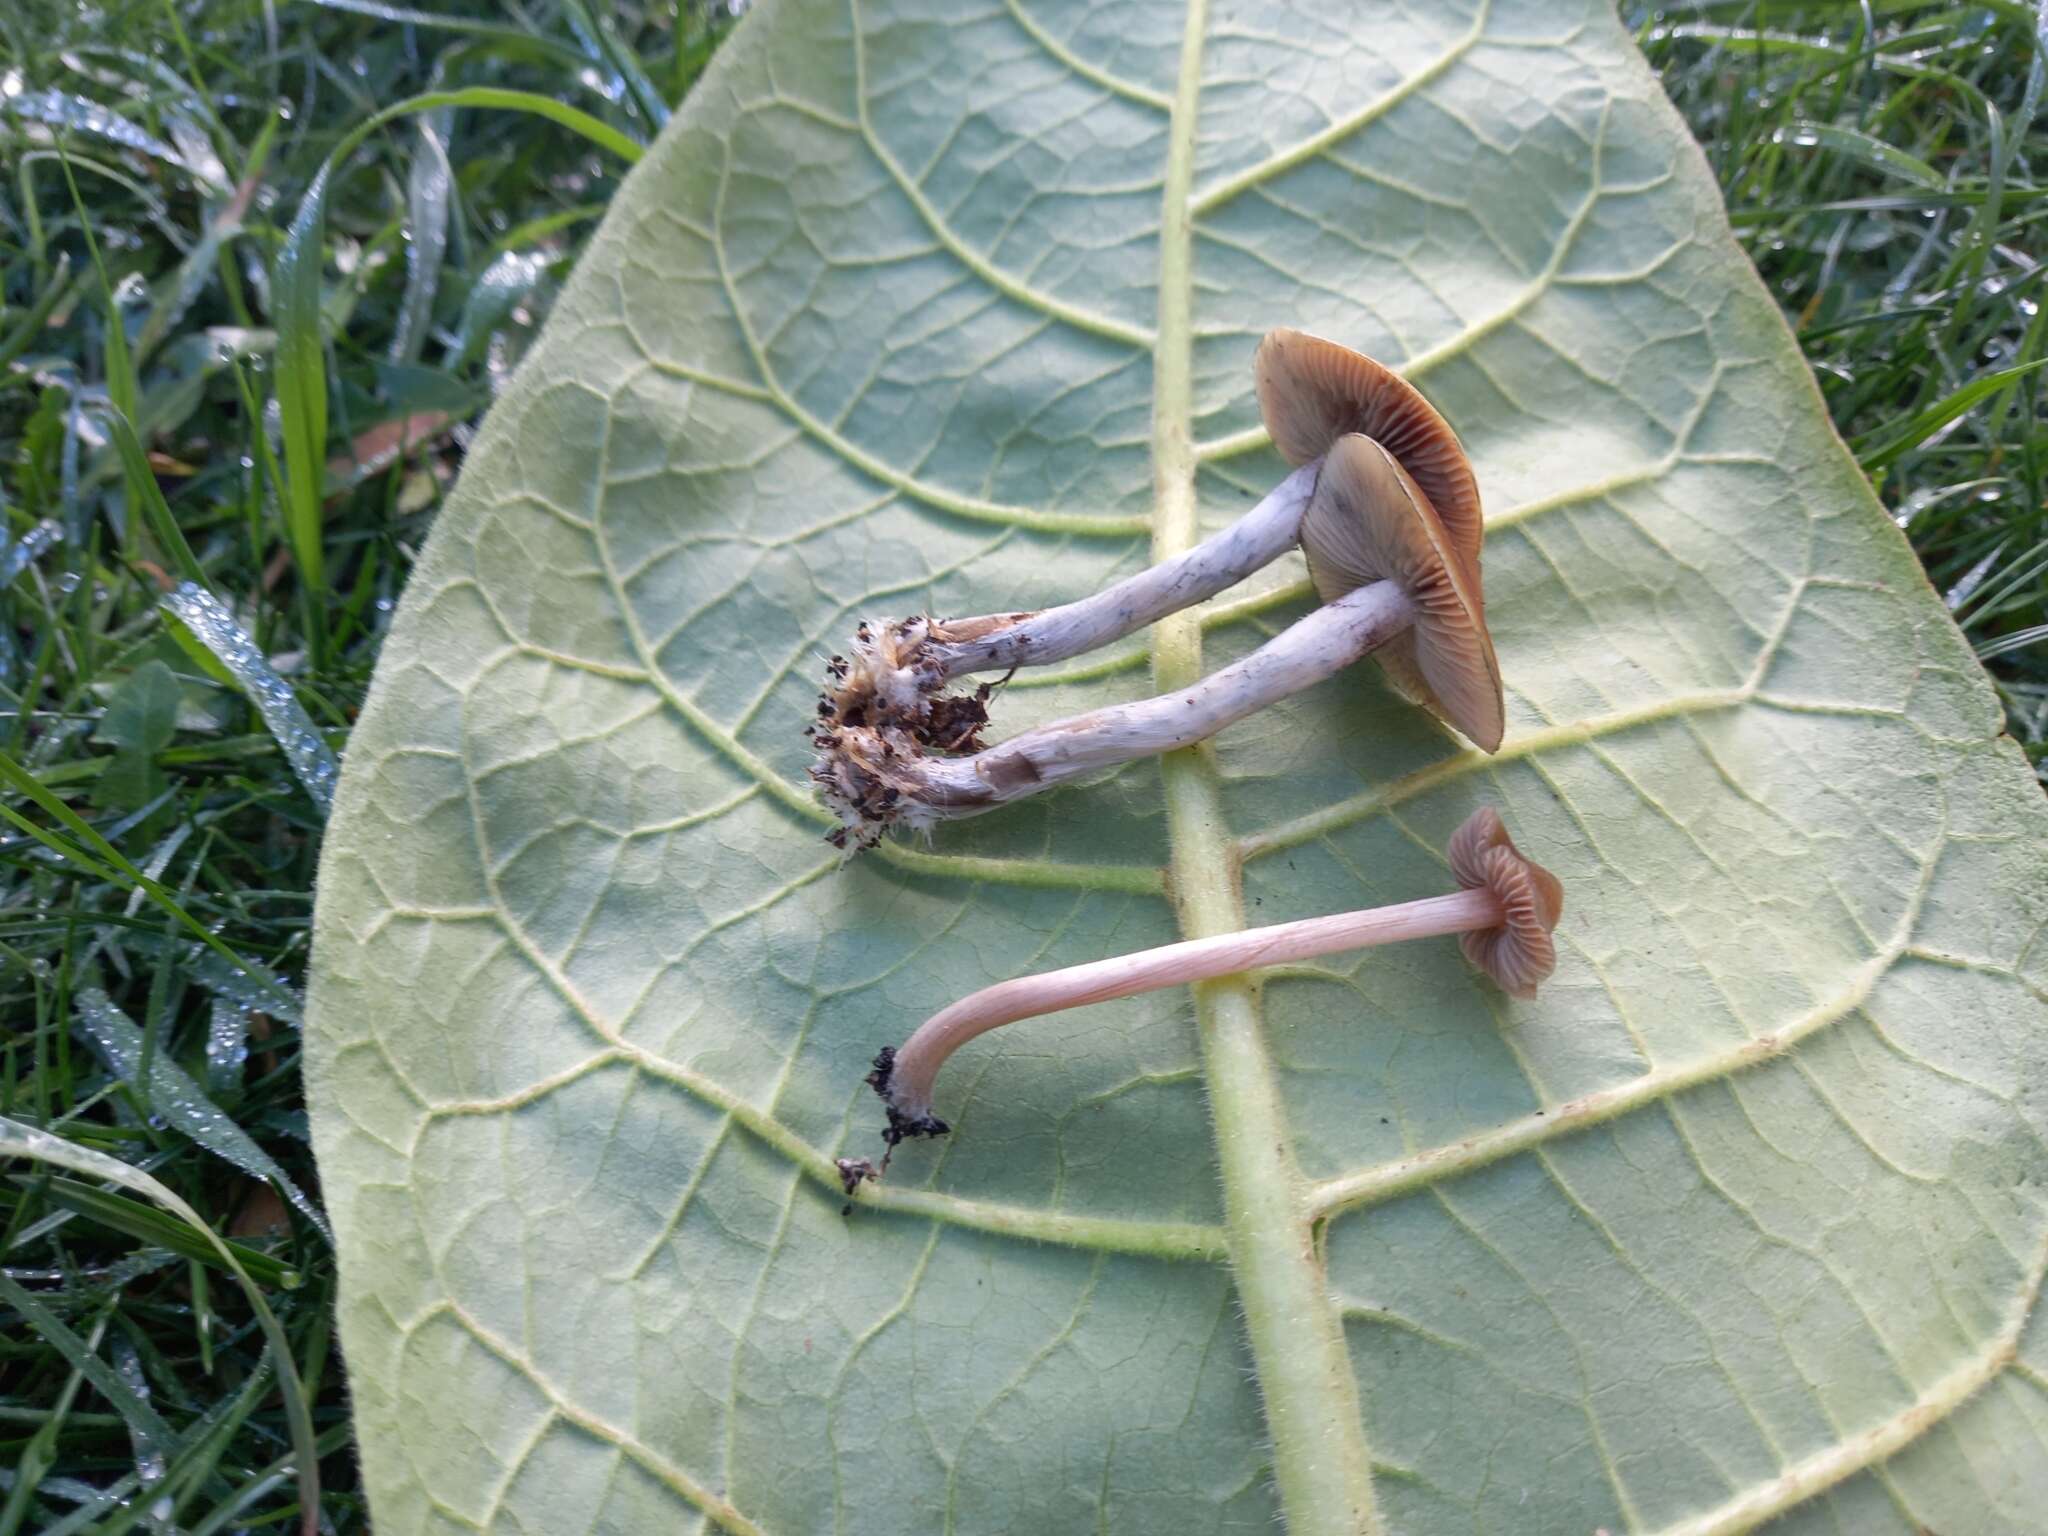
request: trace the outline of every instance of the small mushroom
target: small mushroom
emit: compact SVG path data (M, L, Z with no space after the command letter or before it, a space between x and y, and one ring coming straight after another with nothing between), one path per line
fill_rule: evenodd
M1446 851L1454 877L1466 891L1487 890L1499 904L1500 922L1462 931L1459 943L1469 963L1488 974L1505 992L1520 999L1533 999L1538 985L1555 970L1556 957L1552 934L1563 909L1563 889L1555 875L1518 852L1497 812L1482 806L1453 834Z
M916 618L863 626L848 657L835 657L811 734L822 738L820 766L829 769L842 724L893 730L896 751L953 750L945 742L960 733L943 694L948 683L969 674L1051 664L1091 651L1223 591L1292 549L1303 547L1321 587L1325 570L1303 533L1329 449L1344 435L1369 436L1400 466L1436 513L1472 598L1481 596L1478 562L1483 521L1473 472L1454 431L1414 387L1375 361L1336 343L1293 330L1275 330L1262 341L1253 363L1261 412L1275 445L1297 467L1235 523L1189 550L1081 600L1043 611L998 613L959 619ZM890 820L856 815L833 838L870 842ZM1419 695L1413 669L1396 659L1388 669L1404 691ZM829 801L840 775L831 771L823 780Z
M839 1164L849 1194L862 1178L878 1178L901 1140L945 1134L950 1127L933 1112L935 1078L950 1055L970 1039L1012 1022L1116 998L1342 951L1455 933L1468 960L1512 996L1528 999L1556 967L1552 932L1562 909L1562 888L1556 877L1517 851L1496 811L1481 807L1453 835L1446 854L1461 891L1400 904L1303 920L1174 944L997 983L948 1006L922 1024L901 1046L881 1050L866 1080L883 1099L888 1123L883 1135L888 1150L878 1166L860 1158Z
M1299 532L1323 457L1341 436L1362 435L1377 441L1408 472L1436 511L1477 592L1483 514L1472 466L1453 428L1414 386L1375 360L1327 339L1285 328L1265 335L1253 359L1261 417L1276 448L1297 469L1233 524L1186 552L1079 601L1049 610L932 622L926 659L942 681L971 673L1056 662L1085 653L1225 590L1301 543Z
M849 828L875 828L899 820L918 828L981 812L1118 764L1185 747L1376 652L1397 685L1490 753L1499 747L1504 727L1502 684L1479 596L1459 555L1414 480L1380 443L1353 434L1340 439L1326 455L1300 533L1324 604L1259 649L1185 689L1056 721L967 756L931 756L916 735L884 720L839 725L817 737L825 746L811 776Z
M1262 417L1276 448L1293 465L1307 465L1322 455L1338 437L1356 432L1381 444L1420 487L1467 566L1476 590L1485 519L1471 463L1453 429L1412 385L1371 358L1329 340L1296 330L1278 329L1267 334L1255 355L1254 370Z

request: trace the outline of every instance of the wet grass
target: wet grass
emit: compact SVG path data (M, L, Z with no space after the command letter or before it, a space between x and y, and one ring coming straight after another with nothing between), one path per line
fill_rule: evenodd
M688 90L727 21L712 12L537 2L436 16L362 0L266 7L251 0L115 2L84 18L72 0L18 0L0 10L0 516L0 1117L0 1330L0 1533L289 1529L300 1521L301 1474L317 1463L325 1528L363 1530L330 1326L335 1260L320 1227L299 1082L297 1011L326 793L392 607L478 417L529 341L626 162ZM1749 247L1795 323L1834 412L2006 697L2015 733L2039 762L2048 739L2048 452L2040 429L2042 336L2040 63L2033 15L2016 6L1752 4L1666 11L1642 24L1643 43L1705 144ZM368 136L323 182L322 167L380 110L433 93ZM229 1245L225 1252L158 1203L180 1199ZM243 1278L276 1314L267 1333ZM317 184L324 219L299 218Z

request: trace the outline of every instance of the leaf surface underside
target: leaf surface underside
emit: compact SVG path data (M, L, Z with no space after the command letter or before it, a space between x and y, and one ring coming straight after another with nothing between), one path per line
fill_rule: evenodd
M2048 816L1984 678L1836 436L1777 311L1732 241L1709 173L1615 18L1600 4L1304 5L782 0L749 19L620 194L528 363L493 413L413 578L349 756L322 868L310 1030L316 1145L342 1251L342 1335L379 1531L1138 1532L1339 1532L1725 1532L1788 1510L1787 1532L2023 1532L2048 1508L2048 1327L2039 1322L2048 1176ZM1257 425L1248 358L1272 324L1321 331L1406 368L1466 437L1489 507L1485 581L1511 720L1498 757L1471 753L1359 668L1181 754L840 865L802 781L820 664L864 616L1037 607L1088 591L1227 522L1282 472ZM901 1152L887 1184L846 1217L830 1159L878 1148L866 1059L946 1002L994 979L1176 938L1442 892L1448 833L1482 803L1566 886L1560 972L1532 1005L1506 1001L1439 940L1019 1024L963 1051L939 1085L953 1137ZM1178 684L1245 652L1304 609L1298 560L1202 611L999 695L1002 730Z

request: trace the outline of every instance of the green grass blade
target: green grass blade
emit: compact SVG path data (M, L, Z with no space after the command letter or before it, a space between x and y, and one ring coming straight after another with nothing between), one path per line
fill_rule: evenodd
M108 396L115 410L133 420L138 414L139 390L121 315L93 228L93 220L77 186L70 158L60 137L57 149L65 180L99 285L105 312L102 364Z
M310 0L311 4L327 9L352 13L400 25L454 32L518 43L548 50L567 64L581 64L581 58L573 51L514 26L412 7L385 4L378 0Z
M42 1187L48 1200L86 1219L226 1273L232 1273L217 1250L188 1226L154 1207L79 1181L52 1175ZM299 1271L266 1253L230 1240L226 1244L250 1275L264 1285L283 1290L297 1289L304 1281Z
M0 1153L48 1164L115 1183L163 1204L203 1234L242 1286L273 1354L297 1463L301 1536L317 1536L319 1509L319 1473L313 1425L287 1338L259 1287L229 1247L187 1202L159 1181L121 1161L5 1117L0 1117ZM20 1291L18 1285L0 1275L0 1280Z
M629 164L638 161L643 146L590 114L536 93L492 87L472 87L419 94L372 115L340 142L315 175L280 248L273 281L278 312L277 380L284 430L287 534L304 582L316 594L326 590L323 545L325 463L328 405L320 299L326 201L336 172L372 132L406 115L445 108L483 108L530 113L578 134Z
M289 766L323 816L330 810L340 767L335 754L299 702L297 696L223 604L198 582L187 581L162 599L163 605L225 668L252 703L279 746Z
M388 354L391 362L417 363L431 323L448 244L454 172L449 155L449 112L422 114L416 125L417 143L407 175L407 202L406 281Z
M251 1506L283 1484L291 1470L291 1460L287 1458L273 1463L250 1477L247 1482L206 1517L190 1527L188 1536L216 1536ZM316 1444L320 1455L324 1456L344 1448L349 1442L352 1427L345 1422L332 1426L322 1433Z
M275 1363L266 1351L234 1397L216 1402L188 1432L178 1454L167 1467L164 1485L173 1501L169 1520L176 1522L204 1485L219 1473L221 1460L245 1422L268 1392Z
M167 1451L176 1437L148 1401L96 1354L95 1350L37 1297L0 1269L0 1299L12 1307L36 1334L54 1347L114 1407L139 1441ZM0 1118L0 1155L35 1156L18 1148L12 1133L17 1123ZM59 1138L43 1136L44 1140L55 1141Z
M76 998L76 1020L115 1074L141 1090L146 1108L187 1138L252 1177L273 1185L331 1244L332 1236L321 1213L268 1153L209 1098L185 1071L159 1052L145 1052L145 1033L100 988L83 988Z
M101 415L119 459L132 502L141 512L150 530L185 580L204 585L205 575L178 522L168 506L148 461L147 454L126 413L114 408Z
M630 165L640 160L645 147L628 135L588 113L547 96L525 91L494 87L467 87L458 89L421 93L381 110L352 131L328 158L327 166L339 166L373 132L404 116L445 107L505 110L533 114L578 135Z
M215 952L256 981L267 993L280 990L267 972L245 960L191 915L171 892L134 865L12 757L0 751L0 782L15 789L56 819L85 846L83 850L43 828L7 806L0 804L0 814L41 842L110 883L142 891ZM297 1000L283 992L283 1002L296 1010Z
M1856 160L1880 173L1907 180L1932 190L1941 190L1947 186L1946 179L1929 164L1865 133L1835 125L1800 120L1774 130L1773 142L1795 148L1819 148Z
M2012 654L2031 647L2048 643L2048 625L2036 625L1989 641L1975 648L1978 658L1983 661Z
M1902 423L1861 436L1851 444L1866 472L1875 474L1927 440L1933 434L2012 381L2025 376L2048 363L2048 359L2037 360L1983 374Z
M68 1514L40 1532L38 1536L85 1536L90 1526L107 1512L121 1508L139 1490L140 1480L131 1471L81 1503Z
M85 1380L83 1372L73 1368L55 1402L18 1460L5 1505L0 1507L0 1536L16 1536L27 1515L30 1503L43 1477L55 1463L58 1436L71 1411L78 1390Z
M191 1499L198 1483L213 1473L227 1440L242 1424L270 1386L272 1362L267 1351L234 1396L215 1402L187 1431L181 1444L153 1486L150 1499L131 1501L93 1531L93 1536L122 1536L147 1518L154 1530L175 1529L179 1509Z
M584 0L562 0L564 15L583 44L593 63L615 75L624 85L641 111L657 129L666 124L670 115L667 104L632 54L624 48L608 25L585 5Z
M278 332L274 361L282 426L284 458L283 510L286 535L301 579L317 606L325 587L322 496L327 418L327 390L320 310L320 291L325 197L334 162L330 160L316 175L280 249L272 280Z
M0 374L37 339L67 291L70 279L70 262L68 253L60 256L54 271L42 290L17 323L0 342Z

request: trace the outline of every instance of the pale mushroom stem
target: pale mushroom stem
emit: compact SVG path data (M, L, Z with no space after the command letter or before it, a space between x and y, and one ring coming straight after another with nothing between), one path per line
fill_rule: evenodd
M1225 590L1297 547L1302 521L1313 494L1322 461L1321 456L1291 472L1256 505L1223 530L1183 554L1147 568L1084 599L1039 612L934 622L922 658L941 682L977 672L1049 664L1085 654Z
M969 816L1107 768L1191 745L1344 669L1413 625L1416 609L1398 582L1380 581L1363 586L1318 608L1249 655L1182 690L1085 713L1032 729L996 746L962 758L920 757L861 764L934 819Z
M953 1003L923 1023L904 1044L877 1063L877 1087L888 1106L891 1144L907 1136L944 1133L946 1126L931 1114L933 1085L943 1063L964 1043L1005 1024L1085 1005L1333 953L1410 940L1499 927L1504 920L1503 903L1493 891L1482 887L1385 907L1331 915L1187 941L997 983Z
M1557 967L1553 934L1565 902L1557 877L1519 852L1494 809L1481 806L1452 834L1446 860L1461 889L1457 894L1207 937L998 983L972 994L927 1019L900 1048L883 1048L866 1080L884 1101L888 1124L883 1136L889 1151L878 1165L865 1158L840 1159L838 1170L849 1197L863 1180L879 1178L903 1139L945 1134L950 1128L933 1113L933 1086L943 1063L964 1043L1004 1024L1065 1009L1340 951L1456 933L1467 960L1510 996L1529 999Z

